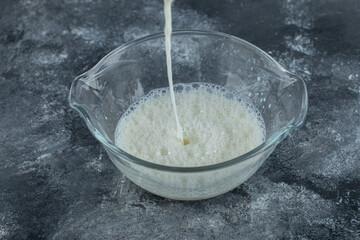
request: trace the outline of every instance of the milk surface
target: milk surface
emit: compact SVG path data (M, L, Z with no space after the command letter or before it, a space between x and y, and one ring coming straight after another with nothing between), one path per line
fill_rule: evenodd
M220 86L207 83L193 83L189 84L174 84L175 89L176 103L177 108L180 113L179 120L182 124L184 142L180 144L177 133L177 128L172 105L169 88L156 89L150 92L132 105L123 115L118 124L115 135L115 144L121 149L134 156L147 161L163 165L182 167L190 167L210 165L233 159L251 150L261 144L265 138L265 128L263 119L257 109L248 101L243 98L237 93Z

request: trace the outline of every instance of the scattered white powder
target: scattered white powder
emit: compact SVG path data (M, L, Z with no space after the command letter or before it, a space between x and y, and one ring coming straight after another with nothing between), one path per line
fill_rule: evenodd
M59 64L65 61L68 57L68 53L65 51L59 52L48 50L44 50L42 51L38 51L34 53L34 58L38 64L42 65Z
M287 13L287 17L285 19L285 24L288 25L295 25L302 28L309 29L313 27L314 23L313 14L311 14L310 7L310 0L287 0L286 2L285 0L283 7L286 13Z
M295 51L306 54L307 55L313 55L315 50L314 49L314 45L312 39L311 40L308 36L301 34L297 34L295 37L285 36L285 42L288 47Z

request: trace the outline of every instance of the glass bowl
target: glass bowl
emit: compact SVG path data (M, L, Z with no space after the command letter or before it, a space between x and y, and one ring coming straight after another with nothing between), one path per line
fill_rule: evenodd
M237 92L242 96L246 96L260 111L264 120L266 128L266 139L260 146L236 158L212 165L197 167L175 167L156 164L134 157L116 146L114 136L119 119L132 103L155 88L168 87L165 56L164 34L160 33L144 37L123 45L112 51L90 70L74 79L71 87L69 98L70 106L77 111L86 122L87 126L96 139L103 145L111 160L120 171L134 183L144 189L157 195L173 199L184 200L196 200L210 198L232 190L253 175L280 142L291 132L296 130L303 124L307 111L307 91L304 81L286 70L267 54L253 45L239 38L219 32L201 31L174 31L172 37L172 55L174 83L207 82L223 86Z

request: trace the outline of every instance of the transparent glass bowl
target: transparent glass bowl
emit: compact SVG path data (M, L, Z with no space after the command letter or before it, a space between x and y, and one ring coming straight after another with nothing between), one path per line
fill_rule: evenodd
M72 84L69 97L70 106L77 111L85 121L92 134L101 142L112 161L120 171L134 183L154 194L173 199L188 200L204 199L216 196L233 189L249 178L262 164L275 148L290 132L298 129L304 121L307 111L307 91L304 81L286 70L267 54L253 45L239 38L222 33L205 31L175 31L172 36L172 54L174 83L205 82L217 84L238 92L243 96L247 96L252 103L258 108L262 115L266 126L266 138L265 142L253 150L235 158L218 164L199 167L174 167L155 164L135 157L127 153L115 146L114 134L118 121L129 106L152 89L168 87L165 56L164 37L163 33L151 35L125 44L114 50L106 56L90 70L76 78Z

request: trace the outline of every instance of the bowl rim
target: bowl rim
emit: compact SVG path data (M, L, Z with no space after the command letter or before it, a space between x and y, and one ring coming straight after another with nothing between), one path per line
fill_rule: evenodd
M183 173L188 173L203 172L217 170L231 166L245 161L269 149L273 148L287 136L290 132L298 130L303 124L307 115L308 101L308 95L305 81L294 74L288 71L284 68L268 54L254 45L240 38L224 33L215 31L195 30L177 30L172 32L172 35L201 35L221 37L241 43L266 59L276 68L286 74L300 82L303 88L302 102L300 111L297 117L288 123L269 137L266 141L250 151L244 154L229 160L220 163L209 165L194 167L179 167L157 164L138 158L124 151L111 142L100 132L94 127L91 118L83 107L72 100L72 97L76 83L85 75L98 70L110 56L147 41L162 37L165 37L163 32L148 35L134 40L117 47L105 56L93 67L84 73L76 77L72 83L68 99L71 107L78 112L85 121L87 126L96 139L103 144L116 155L119 155L123 159L144 167L161 171Z

